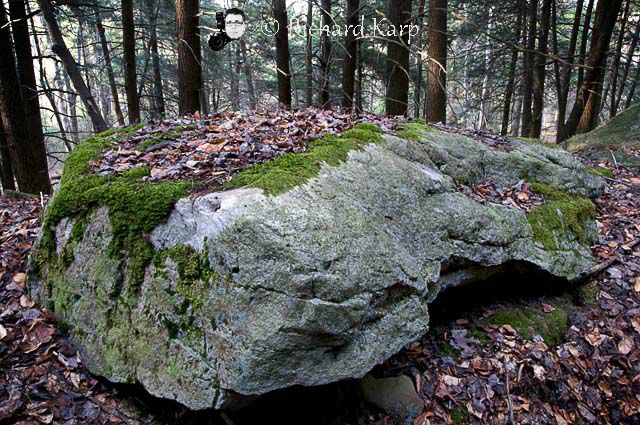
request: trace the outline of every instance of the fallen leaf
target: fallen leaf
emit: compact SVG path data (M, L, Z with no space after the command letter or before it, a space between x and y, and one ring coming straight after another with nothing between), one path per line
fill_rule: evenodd
M632 340L628 337L624 337L618 344L618 349L621 354L624 355L628 354L632 350L634 345Z
M21 307L26 308L30 308L34 306L35 304L36 303L32 300L30 298L27 294L23 294L20 298L20 303Z
M635 292L640 292L640 277L636 277L634 287Z
M21 273L16 273L13 277L13 281L22 287L24 287L25 282L26 278L26 273Z
M544 312L546 313L550 313L555 311L557 309L552 306L548 304L542 303L542 307Z
M7 335L8 333L5 327L1 324L0 325L0 340L4 339Z

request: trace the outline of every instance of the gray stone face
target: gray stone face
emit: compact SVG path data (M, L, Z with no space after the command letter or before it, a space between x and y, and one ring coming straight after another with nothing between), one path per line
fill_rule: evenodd
M140 381L151 394L176 400L193 409L230 407L248 397L295 385L319 385L347 378L358 378L429 330L428 305L444 287L482 280L512 264L570 279L594 264L588 247L564 233L556 251L547 251L532 238L532 230L524 211L499 205L481 204L456 191L454 179L472 182L491 177L501 185L513 185L526 176L573 193L596 197L603 189L603 180L590 174L566 152L517 141L512 152L497 151L461 136L431 131L421 143L386 135L386 143L367 145L363 151L350 151L348 160L337 167L324 166L316 178L279 196L265 196L261 189L240 189L179 200L166 223L155 228L148 236L157 252L184 244L207 254L210 267L223 278L214 282L191 282L185 290L176 262L170 258L160 265L149 264L140 290L132 292L126 270L106 253L112 234L106 207L99 209L90 216L83 238L75 245L72 265L58 273L44 271L30 277L31 294L40 302L56 301L56 312L68 325L90 371L118 382ZM66 241L72 224L63 219L55 236Z

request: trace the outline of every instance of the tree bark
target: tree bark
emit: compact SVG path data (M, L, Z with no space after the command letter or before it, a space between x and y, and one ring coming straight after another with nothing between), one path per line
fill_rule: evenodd
M2 186L3 190L16 190L15 182L8 143L5 134L1 118L0 121L0 183Z
M230 74L230 96L231 106L234 111L240 110L240 97L238 67L238 49L234 46L229 46L228 55L228 59Z
M125 122L120 103L117 88L115 77L111 60L110 52L103 25L101 19L98 17L96 21L96 25L103 55L107 72L111 94L114 105L114 110L116 114L117 121L120 126L124 126Z
M588 62L589 69L579 90L573 109L563 130L561 140L565 140L578 132L588 131L593 122L596 112L596 98L602 74L602 67L605 61L606 54L617 17L622 4L622 0L611 0L607 2L599 2L595 11L596 16Z
M11 162L19 190L28 193L37 194L41 192L47 194L51 191L46 154L43 143L39 146L32 142L30 130L20 86L20 81L16 70L11 41L10 28L4 7L0 1L0 45L0 115L11 158Z
M247 86L247 90L249 99L250 109L255 110L256 108L256 100L251 67L251 62L247 53L247 47L245 41L242 39L240 39L240 48L242 56L243 69L245 76Z
M275 36L276 48L277 86L278 84L278 100L281 107L287 108L291 108L291 75L289 66L290 60L288 33L288 25L286 5L285 0L274 0L272 5L275 19L278 23L278 30Z
M25 114L31 139L30 148L40 168L31 171L41 175L42 193L49 193L51 189L49 179L46 146L44 137L36 79L33 64L33 58L25 6L25 0L9 0L9 6L17 64L17 68Z
M428 65L427 88L426 96L428 101L425 118L426 122L437 122L446 123L446 80L447 58L447 0L429 0L429 14L428 29L429 49L430 59Z
M531 129L529 137L539 139L541 134L544 108L544 89L546 73L546 64L548 49L548 40L551 12L551 2L554 0L543 0L543 4L541 12L541 25L538 40L538 52L536 55L536 61L533 78L533 103Z
M312 36L309 30L313 23L313 0L308 0L307 3L306 26L306 49L305 60L306 82L305 88L306 106L309 107L313 105L313 88L312 75L313 77L312 58L313 54L312 49Z
M342 106L349 111L353 108L354 99L357 50L357 42L354 30L348 30L345 42L345 57L343 62L342 91L343 91ZM347 9L346 14L347 18L345 24L349 29L349 26L355 27L358 22L358 14L360 6L360 0L347 0Z
M417 17L418 23L418 33L417 38L418 40L416 48L417 52L416 59L416 77L414 87L414 117L420 117L420 108L422 93L423 67L422 61L423 47L422 39L423 37L425 0L420 0Z
M201 52L199 25L199 0L176 0L176 27L178 46L179 114L193 114L200 109L200 92L202 85Z
M585 15L581 37L581 41L579 55L579 65L584 65L586 62L586 48L587 48L589 32L591 28L592 12L593 10L594 0L589 0L589 1ZM577 80L577 86L576 97L582 85L583 80L584 76L584 67L578 67Z
M630 91L626 100L625 106L625 110L631 106L634 97L638 82L640 79L640 66L638 67L637 67L636 71Z
M85 108L91 120L95 132L101 132L106 130L107 126L93 97L83 79L78 66L67 47L58 24L55 17L54 9L49 0L36 0L41 10L49 33L52 41L52 51L60 58L67 73L71 79L75 89L78 93Z
M136 78L135 28L134 23L133 0L121 0L122 15L123 35L123 52L125 83L125 88L129 120L130 125L140 122L140 105L137 91Z
M629 50L627 55L627 59L624 67L622 77L618 95L616 99L616 103L615 108L617 110L622 99L626 83L633 60L635 52L640 36L640 20L638 20L636 27Z
M558 141L565 123L566 112L568 100L569 87L573 68L570 64L574 61L581 20L583 5L584 7L584 0L578 0L576 6L570 40L566 58L567 64L562 64L562 69L560 83L560 90L558 96L558 116L556 134L556 141ZM557 38L555 41L557 51Z
M532 118L532 91L533 83L534 55L537 21L537 8L538 0L529 0L529 23L527 40L527 51L525 55L523 82L523 105L521 129L521 135L525 137L529 137L531 132Z
M330 108L330 90L329 77L331 53L331 41L330 32L322 31L320 38L321 55L320 60L320 76L319 99L320 106L326 109ZM322 28L331 27L333 23L331 12L331 0L321 0L321 22Z
M610 86L611 93L610 118L613 118L617 113L617 106L618 104L616 96L617 92L617 83L619 67L622 54L622 49L628 16L629 12L630 0L627 0L623 14L614 55L612 62L611 75L611 88Z
M409 68L409 54L408 35L406 30L400 37L399 30L400 26L409 24L411 17L411 0L390 0L389 4L390 8L388 16L389 23L396 28L396 35L389 37L387 48L386 69L387 86L385 108L387 115L406 115L408 110Z
M356 105L356 109L358 113L363 112L363 73L362 48L362 41L361 39L357 41L357 72Z
M510 117L511 106L515 82L515 75L517 67L518 53L518 48L514 47L511 53L511 59L509 69L509 73L507 85L505 91L505 99L503 108L503 112L501 130L501 135L505 136L507 135ZM521 40L523 18L526 8L523 7L518 13L516 25L516 44L519 44ZM522 3L526 5L526 1Z

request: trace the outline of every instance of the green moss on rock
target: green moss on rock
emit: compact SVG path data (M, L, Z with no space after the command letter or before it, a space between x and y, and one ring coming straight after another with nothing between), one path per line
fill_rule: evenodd
M609 169L605 167L586 167L588 172L593 175L595 175L612 179L614 178L614 176L613 172Z
M113 139L125 137L137 130L142 126L134 126L100 133L79 144L68 156L58 192L46 210L43 223L44 234L36 256L36 267L41 268L45 263L50 267L66 267L72 260L73 245L83 236L84 229L82 224L90 211L101 206L107 206L114 236L109 249L109 254L115 258L127 259L127 269L133 282L141 282L144 276L144 270L153 257L153 247L143 236L167 218L177 200L187 195L192 183L187 181L171 182L141 182L141 178L149 173L148 167L139 167L129 170L121 176L101 176L90 174L90 161L99 159L102 150L110 147ZM73 228L69 247L65 249L65 254L61 265L57 260L55 252L55 240L54 229L58 222L67 217L75 219L77 224Z
M422 122L405 122L399 123L397 132L396 133L397 136L407 140L418 142L425 137L424 133L433 131L430 127Z
M592 201L585 197L568 193L539 182L532 182L532 191L542 194L545 198L544 204L534 208L526 215L533 232L533 239L541 244L547 250L554 251L560 249L558 241L566 239L576 240L581 244L586 246L590 244L587 225L595 216L595 206Z
M371 124L364 123L358 125L339 136L331 135L326 135L319 139L309 142L306 151L301 153L287 153L273 160L255 165L239 173L224 185L224 189L234 189L247 186L263 189L266 195L279 195L307 182L319 174L322 164L336 166L347 160L349 152L353 150L361 150L367 145L373 143L381 143L384 139L380 134L380 130L374 131Z

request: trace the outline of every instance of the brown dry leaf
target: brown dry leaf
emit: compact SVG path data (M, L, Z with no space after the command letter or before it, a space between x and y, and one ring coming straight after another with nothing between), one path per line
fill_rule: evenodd
M0 325L0 340L4 339L7 335L8 333L5 327L1 324Z
M24 273L20 272L22 273L17 273L13 276L13 280L14 282L22 287L24 287L25 282L26 278L26 273Z
M227 143L227 141L224 141L220 143L206 143L197 147L197 149L206 153L220 152L222 149Z
M552 306L548 304L542 303L542 307L544 312L547 313L551 313L555 311L557 309Z
M30 308L34 306L35 304L36 303L32 300L30 298L27 294L23 294L20 298L20 303L21 307L26 308Z
M618 349L621 354L624 355L628 354L632 350L634 346L633 341L632 339L628 337L624 337L618 344Z
M634 291L636 292L640 292L640 276L635 278Z
M518 199L521 201L527 201L529 200L529 196L524 192L519 192L517 195Z

